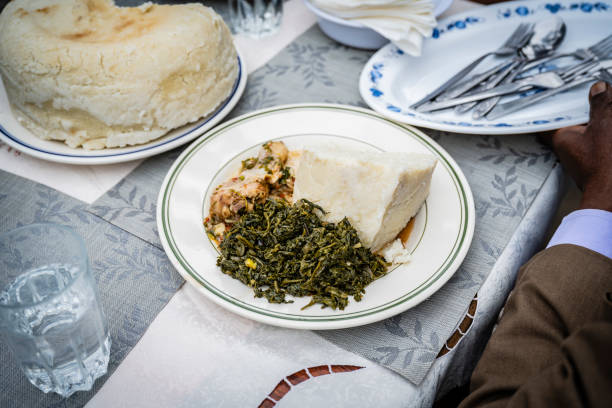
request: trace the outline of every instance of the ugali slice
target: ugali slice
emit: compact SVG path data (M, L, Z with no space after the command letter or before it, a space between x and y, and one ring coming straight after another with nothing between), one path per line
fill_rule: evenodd
M429 193L430 183L436 160L432 155L412 153L345 152L339 151L317 152L305 150L301 155L300 162L295 174L294 201L305 198L319 205L329 213L324 216L327 221L338 222L346 216L357 231L363 245L375 251L394 239L412 217L416 215Z

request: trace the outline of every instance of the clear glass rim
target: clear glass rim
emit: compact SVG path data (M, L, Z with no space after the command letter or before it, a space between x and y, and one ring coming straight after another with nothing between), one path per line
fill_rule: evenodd
M18 232L35 228L42 228L46 227L51 228L60 229L65 231L75 238L79 246L80 252L85 256L85 268L81 268L72 278L68 284L59 291L41 301L24 304L9 304L7 305L0 303L0 309L24 309L47 303L55 299L61 295L73 285L89 268L89 263L87 251L84 241L71 227L53 223L33 223L16 228L6 232L0 233L0 242L9 236ZM0 290L4 290L4 288L0 286Z

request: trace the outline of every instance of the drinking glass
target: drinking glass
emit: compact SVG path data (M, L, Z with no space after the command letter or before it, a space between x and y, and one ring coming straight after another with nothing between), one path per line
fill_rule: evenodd
M230 24L234 33L247 35L251 37L258 38L273 34L278 31L281 23L283 2L282 0L228 0L230 20Z
M89 390L96 379L106 373L109 359L110 341L104 315L100 307L96 286L91 274L84 241L72 230L63 226L52 224L31 224L0 235L0 332L12 351L16 360L31 383L46 393L52 391L66 397L79 390Z

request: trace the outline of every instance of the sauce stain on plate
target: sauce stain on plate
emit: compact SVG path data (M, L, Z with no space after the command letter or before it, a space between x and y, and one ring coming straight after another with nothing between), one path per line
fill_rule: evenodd
M414 217L410 219L410 220L404 228L398 235L403 245L405 246L407 242L414 227L416 217Z

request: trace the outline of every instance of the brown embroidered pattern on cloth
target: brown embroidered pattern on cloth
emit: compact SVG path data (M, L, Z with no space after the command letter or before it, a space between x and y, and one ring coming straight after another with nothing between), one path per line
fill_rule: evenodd
M310 367L296 372L281 380L269 395L260 403L259 408L267 408L275 406L277 401L279 401L291 390L292 386L295 386L311 378L334 373L341 373L355 371L364 368L364 367L350 365L321 365L319 366Z

